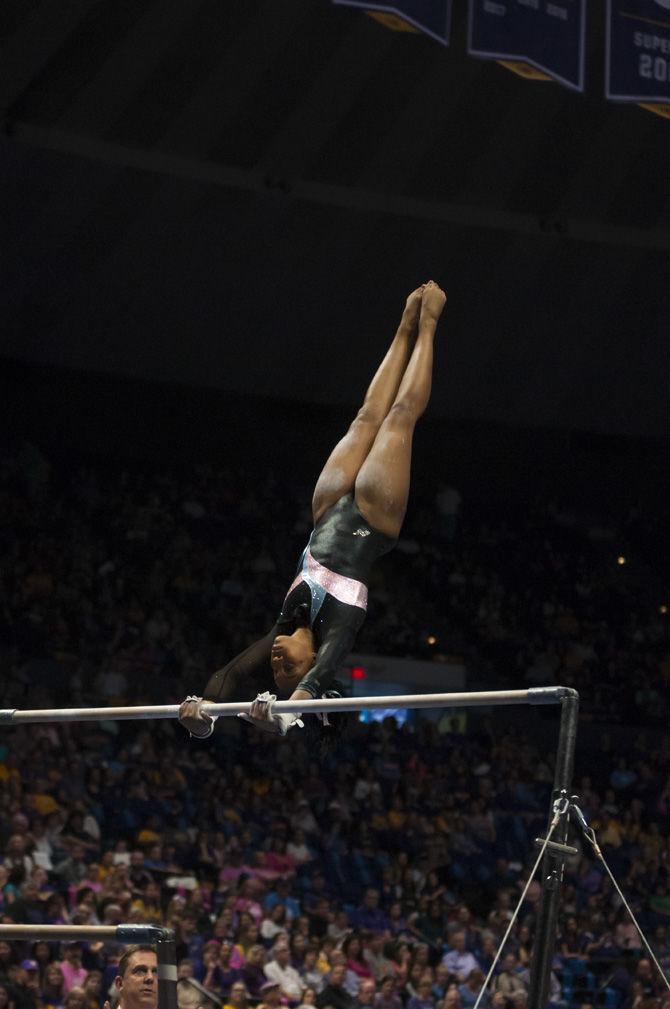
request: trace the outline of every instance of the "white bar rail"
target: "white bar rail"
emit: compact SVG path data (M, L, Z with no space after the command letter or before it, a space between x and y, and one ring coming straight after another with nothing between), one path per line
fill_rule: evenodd
M357 697L326 698L311 700L276 701L272 712L300 712L304 714L389 708L403 709L446 708L524 704L557 704L574 692L571 688L556 686L531 689ZM77 708L24 710L6 709L0 710L0 725L60 722L83 722L113 720L150 720L178 718L179 704L166 705L143 705L123 707ZM207 704L202 708L213 716L230 716L249 712L251 701Z

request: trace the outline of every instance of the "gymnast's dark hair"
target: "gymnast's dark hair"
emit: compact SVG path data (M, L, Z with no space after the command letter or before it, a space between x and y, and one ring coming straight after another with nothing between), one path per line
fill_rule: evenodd
M303 716L308 745L315 744L323 756L333 753L343 743L357 721L357 712L336 712L328 714L327 725L318 715L310 716ZM332 687L323 694L323 698L335 698L344 696L344 686L338 681L333 681Z

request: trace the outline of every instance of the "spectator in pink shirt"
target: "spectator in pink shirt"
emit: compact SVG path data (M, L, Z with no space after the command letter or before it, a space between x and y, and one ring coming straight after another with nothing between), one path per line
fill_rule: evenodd
M82 987L87 976L88 972L82 965L82 948L80 943L76 942L66 943L63 954L64 958L59 965L63 973L64 983L63 992L68 993L74 986Z
M347 969L351 971L359 978L374 978L373 972L369 964L363 959L361 939L356 933L347 937L342 944L342 950L346 958L346 963Z
M267 868L281 876L290 877L295 875L296 865L293 857L286 852L286 841L280 838L274 838L272 842L270 851L266 852L264 861Z
M258 891L259 883L249 878L240 881L238 892L233 908L234 912L240 915L240 922L242 922L242 914L246 913L251 916L256 925L260 925L263 917L263 911L261 905L255 898Z

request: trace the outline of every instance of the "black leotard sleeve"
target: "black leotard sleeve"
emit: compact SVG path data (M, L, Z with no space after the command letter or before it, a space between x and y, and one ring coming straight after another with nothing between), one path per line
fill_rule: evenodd
M251 700L257 694L266 690L276 692L270 661L272 644L277 634L292 634L298 626L311 626L315 637L317 651L316 662L296 687L317 698L329 689L347 655L351 651L357 634L365 618L365 610L360 606L343 603L325 590L317 606L309 586L305 581L297 580L286 597L277 622L270 632L212 675L204 691L204 698L221 702ZM368 573L374 560L391 549L395 541L371 527L356 505L351 493L344 496L324 514L317 524L310 540L310 547L316 560L330 571L367 584Z
M279 634L291 633L294 627L287 627L285 622L278 623L262 638L251 645L211 676L203 692L204 699L221 703L237 701L251 701L257 694L267 690L276 693L277 688L274 682L271 665L271 650L274 639ZM359 628L364 618L364 612L341 604L329 598L325 611L318 622L321 641L315 663L297 687L317 698L329 689L347 655L351 650Z
M320 641L315 663L298 685L297 689L306 691L313 697L318 698L331 687L343 663L353 646L359 629L365 618L365 612L357 607L347 606L329 598L318 618L314 627L317 637Z
M203 692L204 699L220 703L242 701L251 701L257 694L267 690L276 693L270 661L272 644L277 634L286 633L286 628L277 624L268 634L251 645L211 676ZM343 662L353 645L362 619L353 621L341 618L329 621L314 664L296 688L307 691L314 698L321 697L331 686ZM351 616L345 612L343 618Z
M276 624L270 632L247 648L210 677L203 693L205 699L221 703L252 700L257 694L266 690L275 691L270 661L272 643L280 630Z

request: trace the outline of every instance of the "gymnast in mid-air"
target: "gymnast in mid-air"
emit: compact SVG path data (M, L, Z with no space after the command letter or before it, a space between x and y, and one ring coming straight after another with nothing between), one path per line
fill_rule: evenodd
M334 695L335 676L351 649L366 615L369 573L375 560L392 549L400 533L408 502L413 431L428 403L431 390L434 334L447 297L433 280L409 294L397 332L368 389L362 405L346 434L333 449L316 483L312 501L314 527L274 628L209 678L202 697L189 697L180 705L179 721L193 735L206 739L214 730L214 719L202 708L204 702L252 701L249 714L242 716L259 728L282 735L303 721L298 713L273 713L272 706L277 697L308 700Z

